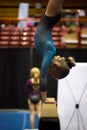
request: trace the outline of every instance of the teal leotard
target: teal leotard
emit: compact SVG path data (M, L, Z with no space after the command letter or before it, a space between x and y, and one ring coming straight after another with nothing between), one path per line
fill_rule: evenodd
M57 21L60 20L61 16L61 14L59 14L53 17L49 17L45 15L43 16L40 22L37 27L35 34L35 45L37 52L41 55L42 59L41 70L40 81L40 85L41 91L46 91L47 89L47 79L48 69L51 63L53 58L56 53L56 49L54 45L54 43L52 39L52 33L51 35L52 29Z

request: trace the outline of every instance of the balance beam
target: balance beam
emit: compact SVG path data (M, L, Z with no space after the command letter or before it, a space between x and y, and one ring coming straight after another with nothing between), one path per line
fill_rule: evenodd
M60 130L60 124L58 115L57 110L56 104L50 103L43 103L42 108L41 117L39 123L39 130L49 130L51 128L53 130ZM53 98L48 98L49 101L49 99L52 100L56 100Z

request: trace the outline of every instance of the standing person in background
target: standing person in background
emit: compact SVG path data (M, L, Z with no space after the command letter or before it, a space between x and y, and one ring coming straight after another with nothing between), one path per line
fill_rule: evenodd
M30 74L30 78L26 81L25 92L27 99L29 109L30 113L30 121L31 129L34 129L35 121L35 115L37 112L37 114L40 119L41 113L41 109L42 103L41 102L40 87L40 79L39 81L40 72L39 68L35 67L33 67L32 69L31 67Z
M60 21L61 16L62 14L62 10L63 0L49 0L45 13L42 17L41 20L38 25L35 33L35 46L39 54L41 55L42 59L41 69L40 80L40 85L41 93L42 101L45 102L46 102L47 98L47 78L48 70L50 66L55 54L56 54L56 47L55 49L54 45L51 32L52 32L52 29L57 22Z

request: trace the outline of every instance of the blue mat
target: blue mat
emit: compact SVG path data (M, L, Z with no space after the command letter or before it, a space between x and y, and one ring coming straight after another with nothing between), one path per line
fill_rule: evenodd
M25 111L0 111L0 130L20 130L31 129L30 127L30 123L29 116L30 118L30 113ZM38 129L39 121L39 117L38 119L37 115L35 115L35 129Z

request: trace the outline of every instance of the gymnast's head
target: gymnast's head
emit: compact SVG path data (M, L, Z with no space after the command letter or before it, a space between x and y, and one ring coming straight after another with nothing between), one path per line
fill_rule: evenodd
M69 74L71 68L75 66L76 65L75 60L74 58L70 56L67 58L59 56L55 56L53 59L48 71L49 74L52 78L57 79L61 79L65 77Z
M30 69L30 77L33 78L39 78L40 75L40 71L38 67L34 67Z

